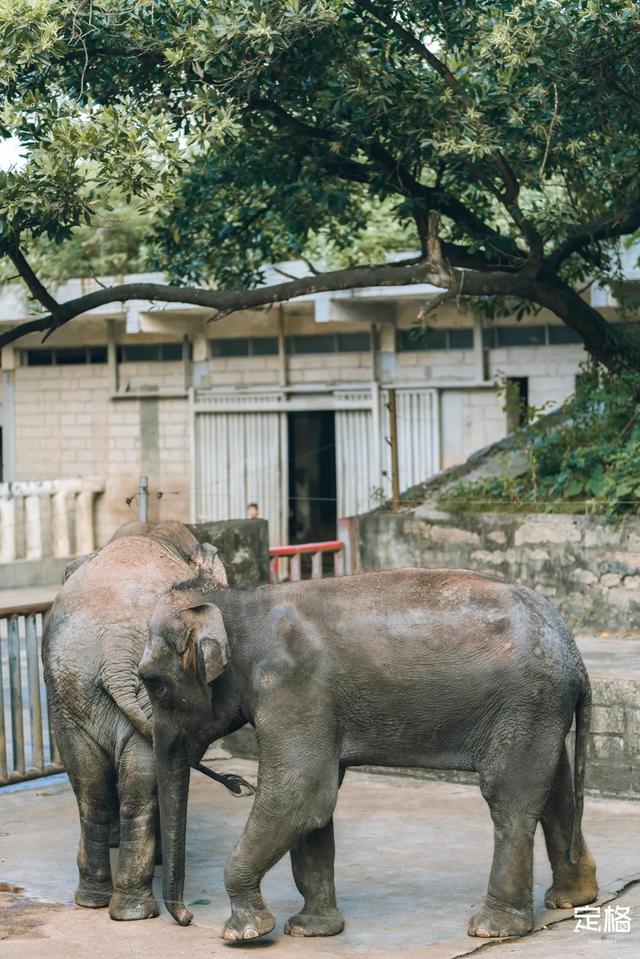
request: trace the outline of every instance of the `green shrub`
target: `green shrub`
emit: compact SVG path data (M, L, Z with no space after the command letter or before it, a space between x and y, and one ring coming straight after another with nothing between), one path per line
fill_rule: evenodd
M517 446L526 453L527 469L520 476L506 475L472 481L461 481L441 495L439 502L443 508L468 511L505 510L605 513L612 516L638 512L640 507L640 374L633 372L608 374L591 364L585 367L578 380L575 394L564 404L561 416L543 417L518 431Z

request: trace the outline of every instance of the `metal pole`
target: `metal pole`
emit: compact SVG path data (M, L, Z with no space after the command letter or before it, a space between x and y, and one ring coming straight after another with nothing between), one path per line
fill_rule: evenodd
M141 523L148 523L149 511L149 487L148 476L141 476L139 481L138 504L138 518Z
M392 485L392 507L393 511L399 510L400 500L398 453L397 421L396 398L396 389L391 387L388 391L388 402L387 406L389 413L390 444Z

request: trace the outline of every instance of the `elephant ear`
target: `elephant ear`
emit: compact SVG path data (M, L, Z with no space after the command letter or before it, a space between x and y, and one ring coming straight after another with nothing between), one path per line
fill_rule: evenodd
M195 667L198 661L198 651L202 658L206 682L209 683L222 673L230 655L229 643L222 615L218 607L213 604L203 603L183 611L187 627L185 647L183 651L183 665L185 670Z
M227 586L228 582L225 569L220 557L216 546L209 543L199 543L192 557L194 564L201 569L201 571L220 585Z

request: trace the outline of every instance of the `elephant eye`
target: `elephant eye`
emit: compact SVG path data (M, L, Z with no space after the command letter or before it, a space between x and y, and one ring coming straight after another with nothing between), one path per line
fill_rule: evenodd
M161 698L167 691L167 686L164 680L157 677L146 679L146 685L148 690L151 695L157 698Z

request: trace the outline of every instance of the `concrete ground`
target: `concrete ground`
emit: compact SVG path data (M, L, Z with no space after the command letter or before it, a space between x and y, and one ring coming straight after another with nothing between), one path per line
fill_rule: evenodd
M78 827L76 806L65 776L0 791L0 891L0 954L3 959L100 959L116 957L191 959L230 955L237 949L298 959L383 959L450 959L490 948L495 959L557 959L623 959L640 956L640 884L633 885L640 877L640 804L587 798L584 829L598 863L602 902L630 908L631 932L576 931L572 912L545 912L541 899L551 877L542 839L538 836L536 854L536 909L539 931L526 939L501 941L473 939L466 936L467 919L483 897L491 859L492 833L488 810L475 787L350 771L343 785L336 815L336 873L339 902L346 919L345 933L332 939L295 940L282 934L283 921L297 911L300 902L286 858L265 877L264 892L278 923L275 932L255 944L224 944L217 935L229 911L223 887L223 865L245 822L251 799L237 799L194 772L191 786L186 899L195 917L192 926L180 929L165 912L159 919L132 923L113 923L105 910L85 910L73 905ZM255 763L236 759L216 762L216 766L255 777Z

